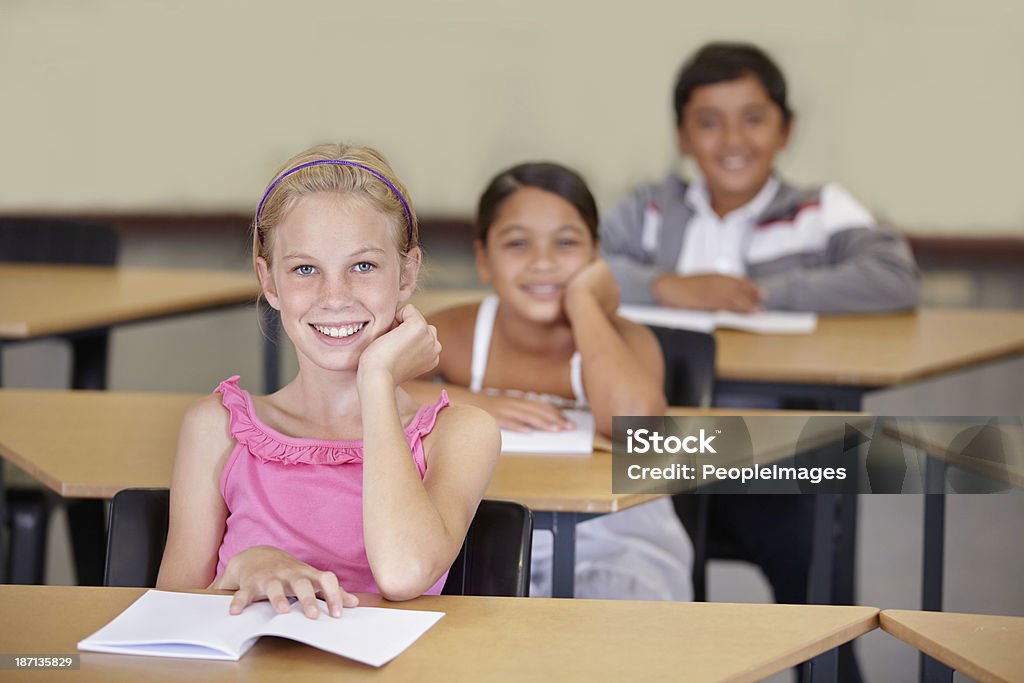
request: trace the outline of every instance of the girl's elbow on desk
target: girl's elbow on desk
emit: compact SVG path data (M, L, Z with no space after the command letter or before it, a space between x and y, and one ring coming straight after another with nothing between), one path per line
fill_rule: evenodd
M603 434L610 436L612 432L612 420L614 416L661 416L665 414L667 409L667 402L660 392L646 397L641 396L625 401L618 401L611 406L609 414L599 415L595 410L595 417L597 421L596 428Z
M443 572L437 572L432 568L420 562L410 561L398 566L374 572L374 579L383 598L392 601L406 601L420 596L434 584Z

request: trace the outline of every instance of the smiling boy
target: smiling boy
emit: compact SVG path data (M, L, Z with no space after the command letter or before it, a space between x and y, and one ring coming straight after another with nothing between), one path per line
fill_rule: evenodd
M674 101L679 153L694 159L701 175L690 182L671 172L661 183L640 186L600 223L601 249L621 286L623 303L750 312L763 308L823 312L881 311L914 308L918 301L919 275L906 241L879 228L868 211L835 183L807 190L788 185L775 172L775 157L788 145L794 116L786 101L786 83L780 70L762 50L749 44L712 43L703 47L682 67L675 86Z

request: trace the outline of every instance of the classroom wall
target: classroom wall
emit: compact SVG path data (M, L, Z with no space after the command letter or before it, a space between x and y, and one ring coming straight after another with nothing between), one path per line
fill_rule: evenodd
M1024 235L1024 125L1024 4L1016 0L975 1L803 0L698 3L639 1L601 6L582 1L522 0L392 0L388 2L189 0L159 3L153 0L0 0L0 211L248 211L269 175L292 153L312 142L340 139L378 145L390 157L425 214L468 216L485 181L501 167L527 158L548 157L580 167L608 209L636 181L659 177L675 161L669 94L677 65L699 44L712 38L753 39L773 52L790 78L799 127L781 168L798 182L837 179L897 228L916 234Z

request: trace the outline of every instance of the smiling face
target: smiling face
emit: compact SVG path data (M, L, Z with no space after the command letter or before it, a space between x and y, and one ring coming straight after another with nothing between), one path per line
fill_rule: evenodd
M502 302L518 315L535 322L550 323L564 319L563 299L568 280L597 257L596 244L585 222L574 206L557 194L533 187L523 187L503 201L487 233L486 244L475 242L478 276L482 282L492 284Z
M788 143L790 128L779 106L770 99L762 83L752 74L737 79L696 87L684 108L678 135L680 153L693 157L706 180L712 206L720 216L753 200L773 172L775 157Z
M270 304L281 313L283 327L295 346L301 367L308 362L329 370L356 370L361 352L377 337L391 329L397 309L414 291L419 265L419 251L415 248L403 262L395 242L393 226L386 216L355 195L319 192L301 198L274 230L271 265L262 257L257 260L257 269L264 294Z

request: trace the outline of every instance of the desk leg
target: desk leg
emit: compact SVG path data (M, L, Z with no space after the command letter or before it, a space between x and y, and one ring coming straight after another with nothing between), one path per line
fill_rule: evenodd
M839 679L839 648L834 648L816 657L809 662L809 676L805 675L804 680L808 680L812 683L836 683Z
M922 609L928 611L942 611L944 568L945 481L946 465L942 460L926 454L925 475L924 516L922 584ZM922 683L951 682L953 673L951 668L921 652L920 659L920 679Z
M815 499L815 517L813 531L812 558L808 589L808 603L813 604L855 605L855 560L858 494L838 494L816 494ZM852 642L841 645L837 651L838 678L845 683L859 683L862 679ZM847 464L856 472L856 461ZM818 676L811 667L813 679L818 681Z
M7 526L6 522L7 516L6 498L7 496L4 475L4 461L0 458L0 583L7 583L6 573L7 561ZM3 386L2 378L3 374L3 354L4 344L0 340L0 387Z
M7 509L6 504L7 494L4 476L4 461L0 458L0 583L7 583L6 571L7 563L7 544L8 540L6 518L7 520ZM0 363L2 363L2 354L0 354Z
M71 385L73 389L82 390L105 390L107 386L107 373L109 338L109 330L104 330L98 333L71 337L70 341L72 349L72 378Z
M811 567L808 591L808 604L833 604L834 595L832 590L836 547L836 517L839 494L816 494L815 499L815 513L813 530Z
M280 356L279 349L280 327L280 318L278 312L270 306L265 299L260 298L258 314L262 322L263 336L264 393L269 394L276 392L280 387Z
M102 500L67 500L66 507L79 585L102 585L105 560L106 536ZM80 390L106 390L107 384L109 329L94 335L75 336L71 338L72 352L72 388Z
M832 605L856 605L856 539L857 535L859 498L857 493L850 494L839 494L839 533L835 561ZM843 645L838 648L838 678L844 683L860 683L863 679L856 656L855 641ZM839 411L858 411L862 409L863 397L869 388L838 391L829 397L826 405L821 407ZM848 463L854 473L859 471L857 455L853 452ZM858 479L855 473L854 482Z
M552 598L572 598L575 594L576 525L599 515L585 513L533 511L535 529L548 529L552 531L553 537L552 572Z
M106 545L106 536L103 501L96 499L66 500L66 508L75 561L78 585L85 586L103 586Z
M576 525L578 521L576 513L552 512L551 529L553 537L552 578L552 597L561 598L574 598L575 587Z
M925 467L924 534L922 580L922 609L928 611L941 611L943 594L945 499L944 490L946 465L940 460L928 454Z

